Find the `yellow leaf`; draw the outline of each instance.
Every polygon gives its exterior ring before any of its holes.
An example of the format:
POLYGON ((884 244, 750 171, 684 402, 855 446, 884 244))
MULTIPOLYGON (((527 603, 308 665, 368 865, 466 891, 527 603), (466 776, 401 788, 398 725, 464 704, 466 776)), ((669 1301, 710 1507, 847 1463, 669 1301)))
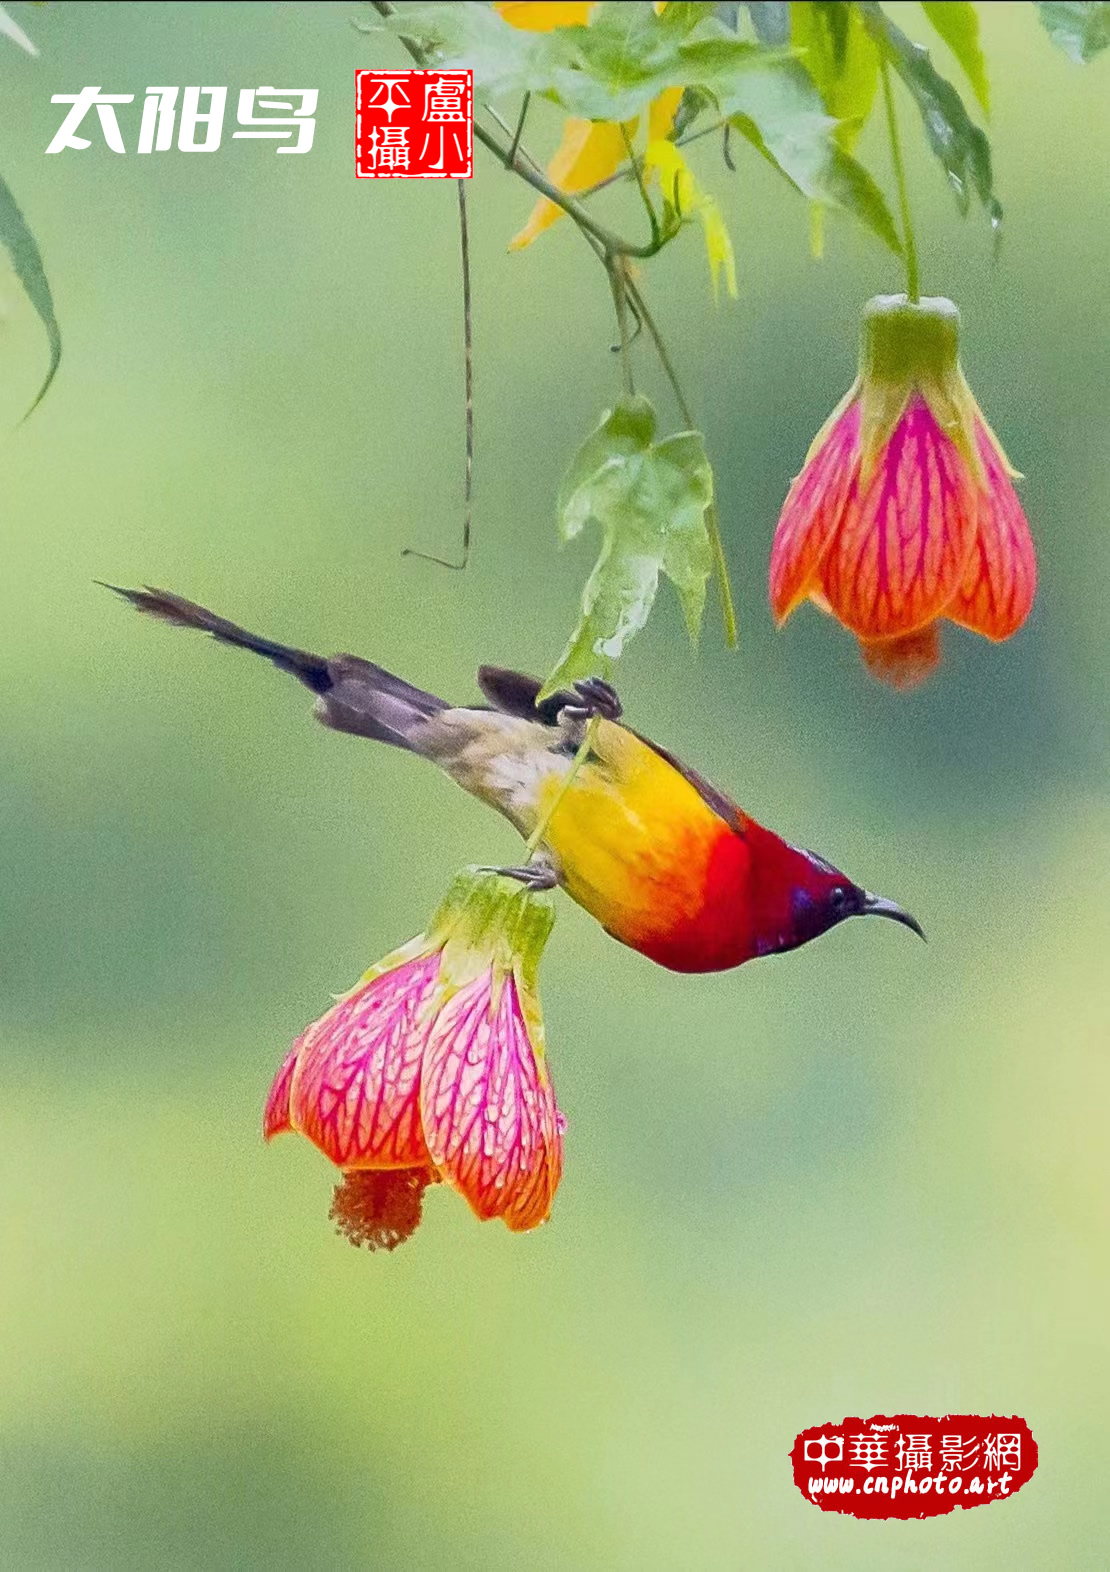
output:
POLYGON ((514 28, 539 32, 550 31, 562 26, 587 25, 594 3, 561 3, 557 0, 510 0, 497 0, 493 8, 514 28))
MULTIPOLYGON (((585 190, 612 175, 628 155, 621 125, 608 122, 593 122, 568 118, 565 124, 563 139, 546 172, 552 184, 569 194, 585 190)), ((563 209, 546 198, 541 198, 534 208, 525 226, 511 241, 509 249, 513 251, 524 248, 563 215, 563 209)), ((629 122, 629 135, 634 133, 636 122, 629 122)))
POLYGON ((719 208, 712 198, 705 196, 698 208, 698 214, 703 226, 705 245, 716 299, 719 292, 719 274, 723 270, 727 291, 734 300, 738 295, 734 253, 730 237, 719 208))
POLYGON ((682 88, 667 88, 653 100, 649 108, 648 123, 648 141, 652 142, 665 138, 672 126, 677 109, 683 93, 682 88))
POLYGON ((673 143, 661 139, 649 141, 644 157, 644 175, 649 178, 653 171, 658 173, 665 200, 684 217, 690 217, 697 203, 699 194, 695 180, 684 157, 673 143))
POLYGON ((673 143, 663 140, 652 140, 648 145, 644 160, 644 171, 647 178, 658 172, 665 201, 686 220, 696 214, 701 222, 715 297, 718 293, 720 275, 723 270, 728 294, 735 299, 738 293, 733 249, 726 225, 714 199, 700 189, 684 157, 673 143))

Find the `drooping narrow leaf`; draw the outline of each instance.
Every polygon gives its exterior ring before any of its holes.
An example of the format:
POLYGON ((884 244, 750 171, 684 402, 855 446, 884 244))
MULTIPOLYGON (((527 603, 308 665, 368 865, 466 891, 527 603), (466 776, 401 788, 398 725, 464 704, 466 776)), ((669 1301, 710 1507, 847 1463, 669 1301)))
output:
MULTIPOLYGON (((879 53, 854 6, 832 3, 827 0, 794 0, 790 7, 792 40, 821 96, 826 111, 838 122, 833 135, 845 154, 851 154, 874 103, 879 79, 879 53)), ((810 229, 812 254, 819 259, 824 251, 824 205, 811 198, 810 229)))
POLYGON ((1000 230, 1003 210, 994 193, 990 144, 985 132, 972 121, 958 91, 936 71, 926 49, 912 42, 886 15, 876 0, 855 0, 869 32, 886 55, 916 101, 930 147, 944 168, 961 212, 967 213, 971 190, 978 196, 997 236, 1000 230))
POLYGON ((852 151, 875 100, 879 77, 879 53, 857 10, 851 5, 821 3, 817 0, 795 0, 791 7, 791 41, 802 53, 802 61, 815 83, 827 113, 840 123, 836 129, 837 140, 847 153, 852 151))
POLYGON ((1110 3, 1106 0, 1096 0, 1092 3, 1055 3, 1051 0, 1039 0, 1036 7, 1042 24, 1053 42, 1076 63, 1086 64, 1110 45, 1110 3))
POLYGON ((715 299, 719 292, 719 280, 722 273, 730 297, 738 298, 734 254, 730 236, 716 201, 700 188, 684 156, 672 142, 658 139, 649 143, 644 158, 645 180, 658 174, 666 207, 676 220, 689 219, 696 215, 702 226, 715 299))
POLYGON ((814 81, 800 62, 792 60, 767 60, 736 76, 720 104, 731 123, 801 192, 812 199, 849 213, 869 228, 896 254, 901 254, 901 242, 882 191, 864 167, 847 152, 836 137, 837 122, 827 114, 814 81))
POLYGON ((984 111, 989 114, 990 106, 989 83, 979 35, 979 19, 975 5, 965 0, 922 0, 922 8, 931 24, 947 45, 960 65, 984 111))
POLYGON ((713 557, 704 515, 713 498, 713 479, 700 432, 685 432, 655 443, 656 419, 650 401, 636 396, 622 400, 585 441, 572 463, 558 494, 558 522, 563 541, 573 540, 593 521, 602 531, 601 552, 583 591, 580 616, 573 635, 544 687, 545 694, 574 679, 592 674, 620 656, 628 640, 645 625, 656 595, 660 573, 667 575, 677 588, 692 639, 699 630, 713 557))
POLYGON ((7 184, 0 177, 0 240, 9 252, 16 275, 44 325, 50 349, 50 363, 46 376, 27 414, 33 412, 45 395, 59 366, 62 348, 60 330, 56 319, 51 292, 38 246, 7 184))
POLYGON ((0 34, 8 37, 27 53, 33 57, 37 57, 39 53, 38 49, 23 30, 10 15, 5 7, 0 4, 0 34))

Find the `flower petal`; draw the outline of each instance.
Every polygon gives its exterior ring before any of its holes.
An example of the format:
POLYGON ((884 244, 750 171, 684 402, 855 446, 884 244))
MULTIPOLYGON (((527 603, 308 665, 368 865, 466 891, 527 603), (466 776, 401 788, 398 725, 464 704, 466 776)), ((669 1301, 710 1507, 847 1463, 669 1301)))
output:
POLYGON ((920 630, 944 611, 962 580, 975 540, 977 501, 975 480, 955 444, 944 434, 922 396, 914 393, 865 484, 857 477, 849 492, 840 527, 821 567, 821 586, 837 619, 863 639, 887 639, 920 630))
POLYGON ((1004 640, 1017 631, 1027 617, 1034 600, 1037 575, 1035 552, 1030 529, 1004 459, 984 422, 976 420, 976 441, 986 478, 986 489, 979 494, 978 530, 973 550, 955 598, 945 612, 952 621, 994 640, 1004 640))
MULTIPOLYGON (((562 141, 546 171, 549 180, 568 195, 585 190, 612 175, 628 156, 621 126, 617 123, 589 121, 567 118, 562 141)), ((526 224, 510 242, 509 251, 522 250, 560 218, 564 216, 563 209, 546 198, 541 198, 534 207, 526 224)), ((635 122, 630 122, 631 131, 635 129, 635 122)))
POLYGON ((427 1027, 420 1014, 438 978, 440 958, 437 952, 411 960, 362 984, 341 1000, 305 1033, 290 1095, 290 1121, 337 1165, 346 1168, 397 1168, 427 1165, 427 1152, 420 1124, 418 1100, 421 1064, 427 1027))
POLYGON ((515 1231, 530 1229, 546 1219, 562 1171, 562 1134, 549 1075, 533 1049, 513 974, 506 976, 495 1004, 492 995, 492 977, 488 970, 453 996, 438 1015, 427 1042, 420 1094, 423 1127, 432 1161, 445 1180, 460 1192, 482 1220, 499 1215, 515 1231))
POLYGON ((290 1120, 290 1088, 294 1070, 303 1040, 303 1036, 296 1041, 283 1062, 271 1087, 265 1106, 263 1120, 263 1139, 268 1141, 278 1134, 293 1130, 290 1120))
POLYGON ((839 413, 835 413, 815 443, 800 474, 794 479, 780 515, 771 552, 769 589, 772 612, 781 625, 812 590, 821 562, 841 518, 849 487, 858 467, 860 404, 854 399, 839 413))

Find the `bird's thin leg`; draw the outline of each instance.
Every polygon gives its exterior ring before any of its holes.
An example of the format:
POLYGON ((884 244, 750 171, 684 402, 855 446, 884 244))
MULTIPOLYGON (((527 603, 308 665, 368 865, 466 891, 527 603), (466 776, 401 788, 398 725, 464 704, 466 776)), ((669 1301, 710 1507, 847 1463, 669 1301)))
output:
POLYGON ((555 888, 558 883, 558 875, 553 865, 540 857, 527 865, 506 867, 482 867, 479 871, 516 879, 529 889, 538 892, 555 888))

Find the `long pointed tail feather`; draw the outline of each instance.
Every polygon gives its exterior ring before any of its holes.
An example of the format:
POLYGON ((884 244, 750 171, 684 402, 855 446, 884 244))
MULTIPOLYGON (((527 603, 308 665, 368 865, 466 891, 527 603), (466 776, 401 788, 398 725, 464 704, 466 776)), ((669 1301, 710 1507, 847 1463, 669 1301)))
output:
POLYGON ((326 657, 265 639, 176 594, 149 586, 137 591, 103 583, 143 613, 173 624, 206 633, 220 642, 256 653, 295 677, 318 696, 313 710, 321 723, 335 729, 419 752, 413 740, 422 723, 448 706, 436 696, 418 688, 373 663, 348 653, 326 657))
POLYGON ((259 637, 203 607, 171 592, 149 586, 141 590, 132 590, 96 581, 128 601, 140 611, 176 626, 192 628, 209 634, 220 642, 252 651, 270 660, 279 668, 292 674, 317 693, 326 693, 334 684, 328 670, 328 661, 323 657, 259 637))

